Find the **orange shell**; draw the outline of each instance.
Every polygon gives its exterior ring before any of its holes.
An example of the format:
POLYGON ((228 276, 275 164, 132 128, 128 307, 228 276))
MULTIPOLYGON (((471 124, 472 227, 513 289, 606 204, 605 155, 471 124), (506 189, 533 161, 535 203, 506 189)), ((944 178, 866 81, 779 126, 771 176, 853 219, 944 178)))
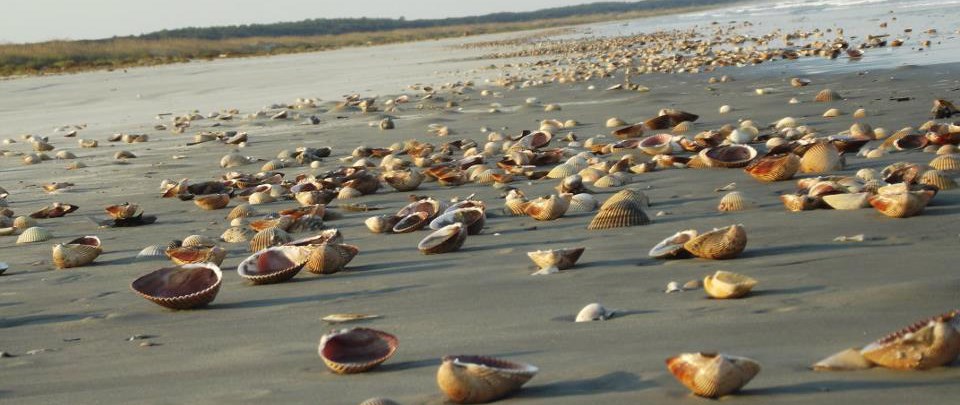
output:
POLYGON ((752 162, 743 170, 756 179, 763 182, 772 182, 788 180, 792 178, 800 168, 801 158, 795 154, 790 152, 781 154, 767 155, 752 162))
POLYGON ((342 270, 359 252, 359 248, 353 245, 324 243, 318 246, 314 246, 308 247, 310 252, 307 260, 306 269, 310 272, 316 274, 333 274, 342 270))
POLYGON ((743 357, 711 353, 686 353, 666 359, 667 368, 678 380, 696 395, 711 398, 718 398, 736 392, 744 386, 758 374, 761 367, 756 361, 743 357))

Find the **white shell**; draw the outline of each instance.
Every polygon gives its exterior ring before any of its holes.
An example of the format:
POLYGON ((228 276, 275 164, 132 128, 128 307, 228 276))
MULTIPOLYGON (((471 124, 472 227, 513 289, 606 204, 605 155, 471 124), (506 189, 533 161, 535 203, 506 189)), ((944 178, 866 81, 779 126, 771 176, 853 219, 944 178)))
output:
POLYGON ((608 319, 614 315, 614 311, 609 311, 600 304, 598 303, 591 303, 583 308, 576 317, 575 322, 589 322, 608 319))

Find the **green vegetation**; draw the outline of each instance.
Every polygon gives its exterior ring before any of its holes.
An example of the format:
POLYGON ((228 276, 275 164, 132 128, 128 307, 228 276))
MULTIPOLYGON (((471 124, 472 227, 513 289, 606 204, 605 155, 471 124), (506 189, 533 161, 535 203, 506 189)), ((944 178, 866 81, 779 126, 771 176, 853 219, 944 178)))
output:
POLYGON ((29 44, 0 45, 0 76, 58 73, 185 62, 197 59, 270 55, 317 51, 353 46, 372 45, 554 27, 620 19, 627 19, 729 4, 740 0, 649 0, 629 3, 597 3, 519 13, 499 13, 471 17, 425 20, 385 19, 314 19, 297 22, 166 30, 134 37, 117 37, 99 40, 57 41, 29 44))

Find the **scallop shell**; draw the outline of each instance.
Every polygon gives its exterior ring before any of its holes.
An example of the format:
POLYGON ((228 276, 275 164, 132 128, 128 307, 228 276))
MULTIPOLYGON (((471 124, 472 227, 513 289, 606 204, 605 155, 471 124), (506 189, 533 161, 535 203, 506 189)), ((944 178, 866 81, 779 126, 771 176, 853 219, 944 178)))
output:
POLYGON ((364 223, 371 232, 376 233, 388 233, 392 232, 392 229, 401 218, 393 215, 382 215, 368 218, 364 223))
POLYGON ((622 200, 610 204, 609 200, 604 204, 588 226, 587 229, 592 230, 599 230, 623 227, 647 225, 651 222, 639 203, 628 200, 622 200))
POLYGON ((546 177, 552 179, 561 179, 577 174, 578 172, 577 168, 574 166, 566 163, 556 166, 547 173, 546 177))
POLYGON ((871 194, 867 192, 862 192, 860 193, 851 193, 839 194, 825 195, 821 197, 824 203, 836 210, 854 210, 864 208, 869 206, 868 200, 871 194))
POLYGON ((948 190, 957 188, 957 184, 953 177, 947 175, 937 170, 928 170, 923 173, 918 183, 935 187, 939 190, 948 190))
POLYGON ((214 238, 202 235, 191 235, 183 239, 181 246, 188 247, 210 247, 215 246, 217 242, 214 238))
POLYGON ((718 299, 733 299, 740 298, 748 294, 757 283, 755 279, 740 274, 724 271, 717 271, 715 274, 706 276, 703 281, 703 285, 706 292, 712 297, 718 299))
POLYGON ((735 258, 744 251, 747 243, 747 236, 745 230, 742 225, 733 225, 726 228, 718 229, 700 235, 692 239, 684 244, 684 248, 695 256, 706 259, 722 260, 735 258))
MULTIPOLYGON (((799 170, 801 166, 801 158, 792 152, 787 153, 769 154, 753 161, 744 168, 744 171, 759 181, 768 182, 782 181, 791 179, 799 170)), ((773 138, 777 140, 782 138, 773 138)))
POLYGON ((336 273, 344 269, 347 264, 354 259, 359 252, 359 248, 353 245, 324 243, 317 246, 312 246, 308 247, 309 251, 306 268, 310 273, 325 275, 336 273))
POLYGON ((573 195, 570 201, 570 205, 566 213, 574 213, 593 212, 598 207, 598 202, 592 194, 583 193, 573 195))
POLYGON ((444 356, 440 367, 437 373, 437 382, 440 389, 447 399, 457 404, 471 404, 492 402, 505 397, 517 391, 538 373, 538 368, 529 364, 514 362, 489 357, 477 356, 460 355, 456 356, 444 356))
POLYGON ((56 268, 61 269, 80 267, 84 266, 93 262, 102 253, 102 244, 100 239, 95 236, 85 236, 73 240, 65 244, 56 244, 52 249, 53 262, 56 268))
POLYGON ((748 166, 750 162, 757 156, 757 151, 749 145, 728 145, 705 149, 699 152, 700 159, 709 167, 738 168, 748 166))
POLYGON ((25 229, 18 237, 16 244, 24 244, 42 242, 46 241, 52 238, 53 236, 51 232, 45 228, 36 226, 25 229))
POLYGON ((378 330, 366 328, 350 328, 331 332, 322 336, 318 348, 318 354, 330 370, 338 374, 351 374, 365 372, 376 367, 390 358, 394 355, 399 346, 399 340, 391 334, 378 330))
POLYGON ((933 195, 931 191, 912 191, 896 194, 876 195, 869 198, 869 203, 879 212, 889 217, 896 218, 907 218, 921 213, 929 202, 933 195))
POLYGON ((273 246, 282 245, 292 241, 293 239, 290 234, 283 230, 275 227, 271 227, 258 232, 250 241, 250 251, 254 253, 273 246))
POLYGON ((934 169, 953 174, 960 173, 960 155, 939 155, 928 164, 934 169))
POLYGON ((555 195, 551 195, 546 197, 541 197, 526 204, 524 208, 524 213, 533 218, 540 221, 548 221, 557 219, 563 216, 569 207, 571 199, 555 195))
POLYGON ((421 184, 426 177, 418 170, 406 170, 404 171, 392 171, 384 174, 383 178, 386 183, 399 192, 406 192, 416 190, 421 184))
POLYGON ((830 89, 825 89, 817 93, 815 97, 815 102, 827 102, 838 101, 843 98, 835 91, 830 89))
POLYGON ((541 271, 548 273, 572 268, 586 249, 581 247, 579 248, 573 248, 528 252, 527 255, 541 271))
POLYGON ((309 251, 305 248, 297 246, 276 246, 257 251, 238 265, 237 270, 239 275, 257 285, 278 283, 288 280, 296 275, 307 263, 309 251))
POLYGON ((874 364, 868 360, 861 354, 860 349, 852 348, 834 354, 812 365, 813 371, 848 371, 868 369, 874 367, 874 364))
POLYGON ((225 219, 231 220, 239 218, 245 218, 260 215, 249 203, 243 203, 238 205, 232 209, 225 219))
POLYGON ((598 303, 591 303, 580 310, 575 318, 575 322, 579 323, 596 321, 600 321, 608 319, 613 316, 613 311, 609 311, 600 304, 598 303))
POLYGON ((742 388, 759 373, 761 367, 757 362, 749 358, 722 354, 708 353, 685 353, 666 360, 667 368, 679 381, 696 395, 709 398, 717 398, 734 393, 742 388))
POLYGON ((645 195, 642 191, 630 189, 626 189, 618 192, 607 199, 600 208, 602 210, 624 201, 640 206, 641 208, 650 207, 649 197, 645 195))
POLYGON ((441 254, 455 251, 461 248, 464 243, 467 236, 467 232, 464 226, 458 222, 440 229, 432 233, 419 242, 418 249, 424 254, 441 254))
POLYGON ((805 173, 823 173, 841 169, 843 167, 840 153, 834 144, 829 142, 819 142, 806 151, 801 159, 801 171, 805 173))
POLYGON ((681 231, 665 239, 652 248, 648 254, 651 257, 659 259, 668 259, 684 257, 691 254, 684 249, 684 244, 698 236, 698 232, 693 229, 681 231))
POLYGON ((466 207, 447 211, 433 220, 429 225, 430 229, 436 230, 454 223, 460 223, 467 227, 468 235, 475 235, 481 232, 485 224, 486 217, 483 208, 477 207, 466 207))
POLYGON ((756 206, 755 202, 745 197, 738 191, 728 193, 722 198, 718 206, 718 211, 725 212, 731 212, 747 210, 756 206))
POLYGON ((220 239, 227 243, 243 243, 248 241, 255 233, 248 229, 244 227, 234 226, 229 228, 221 234, 220 239))
POLYGON ((204 263, 200 264, 192 264, 156 270, 137 279, 131 283, 131 288, 138 294, 144 298, 164 307, 179 310, 190 309, 206 305, 213 301, 219 291, 222 281, 222 273, 219 267, 211 263, 204 263))
POLYGON ((891 334, 872 343, 862 349, 861 353, 867 360, 883 367, 901 370, 923 370, 947 365, 956 359, 960 353, 960 335, 954 325, 957 320, 957 313, 955 312, 916 323, 891 334))
POLYGON ((226 207, 229 203, 231 197, 227 194, 214 194, 195 198, 194 201, 195 204, 202 209, 207 210, 213 210, 220 209, 226 207))

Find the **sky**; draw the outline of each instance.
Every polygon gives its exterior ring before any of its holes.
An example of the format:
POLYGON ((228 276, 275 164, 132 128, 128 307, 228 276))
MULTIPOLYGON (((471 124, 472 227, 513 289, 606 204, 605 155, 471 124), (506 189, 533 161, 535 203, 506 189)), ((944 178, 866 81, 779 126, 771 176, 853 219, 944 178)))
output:
POLYGON ((2 8, 0 15, 0 43, 36 42, 54 39, 90 39, 139 34, 165 29, 193 26, 204 26, 295 21, 311 18, 368 17, 404 17, 408 19, 435 18, 476 15, 504 11, 528 11, 552 7, 590 3, 599 0, 361 0, 357 1, 327 0, 283 0, 279 1, 251 0, 0 0, 2 8))

